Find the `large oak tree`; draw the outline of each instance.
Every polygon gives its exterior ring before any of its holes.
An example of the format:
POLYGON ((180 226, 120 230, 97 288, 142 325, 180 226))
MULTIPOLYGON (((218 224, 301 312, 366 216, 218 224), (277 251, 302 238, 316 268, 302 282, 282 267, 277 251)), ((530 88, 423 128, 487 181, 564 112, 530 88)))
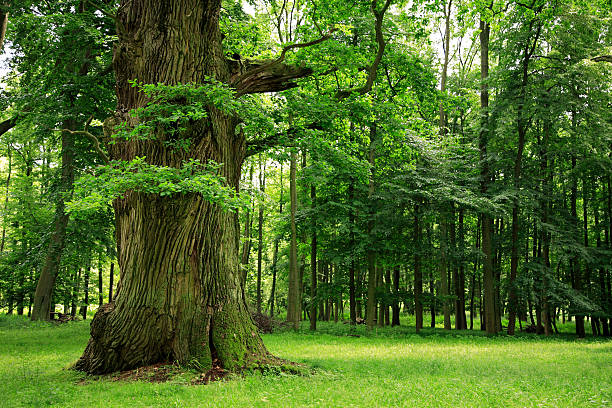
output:
MULTIPOLYGON (((118 257, 121 273, 118 293, 114 302, 100 308, 91 324, 91 339, 75 368, 92 373, 105 373, 165 361, 193 362, 203 368, 209 367, 216 358, 225 368, 234 369, 266 357, 267 352, 251 320, 244 297, 238 254, 239 232, 236 212, 224 210, 196 193, 161 196, 131 191, 113 202, 116 218, 118 257)), ((251 64, 238 63, 224 57, 219 21, 221 0, 126 0, 121 2, 116 17, 119 41, 115 48, 113 61, 116 77, 117 109, 114 116, 106 121, 105 127, 110 133, 119 122, 135 127, 137 120, 128 112, 148 104, 147 96, 131 85, 131 81, 149 84, 163 83, 167 85, 207 83, 212 78, 235 88, 237 94, 284 90, 294 85, 291 80, 308 74, 310 70, 282 65, 282 59, 251 64)), ((243 134, 236 130, 241 118, 207 105, 207 117, 190 123, 183 131, 181 137, 190 140, 189 149, 173 149, 164 142, 165 135, 156 135, 155 140, 127 140, 109 145, 110 159, 126 161, 145 156, 149 165, 179 168, 186 160, 223 163, 222 175, 231 187, 238 190, 242 163, 247 155, 247 145, 243 134)))

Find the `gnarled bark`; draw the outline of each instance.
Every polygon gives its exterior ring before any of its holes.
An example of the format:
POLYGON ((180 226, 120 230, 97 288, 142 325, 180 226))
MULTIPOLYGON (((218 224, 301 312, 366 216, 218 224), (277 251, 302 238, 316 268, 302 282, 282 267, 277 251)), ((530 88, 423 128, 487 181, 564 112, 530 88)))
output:
MULTIPOLYGON (((118 260, 121 272, 120 288, 114 302, 99 309, 92 322, 90 342, 75 368, 91 373, 105 373, 159 362, 176 360, 206 370, 215 358, 227 369, 237 369, 250 362, 266 358, 268 354, 252 322, 246 306, 240 269, 238 220, 235 212, 223 211, 218 205, 205 201, 197 194, 174 195, 169 198, 129 191, 125 196, 113 203, 117 220, 118 260)), ((119 42, 115 49, 114 66, 117 79, 118 108, 115 116, 105 123, 107 134, 117 123, 131 120, 126 113, 147 103, 146 97, 129 83, 135 79, 142 83, 203 83, 208 76, 229 84, 233 65, 223 56, 218 25, 221 0, 123 0, 117 14, 119 42)), ((158 140, 123 141, 109 146, 110 158, 126 160, 144 156, 149 164, 178 167, 187 159, 223 163, 222 174, 232 188, 238 189, 242 164, 246 154, 244 135, 234 132, 239 119, 209 106, 207 118, 190 124, 181 136, 191 140, 189 150, 173 150, 158 140)), ((284 80, 282 88, 272 84, 267 90, 285 89, 290 82, 284 80)), ((249 89, 263 90, 265 85, 253 83, 249 89)))

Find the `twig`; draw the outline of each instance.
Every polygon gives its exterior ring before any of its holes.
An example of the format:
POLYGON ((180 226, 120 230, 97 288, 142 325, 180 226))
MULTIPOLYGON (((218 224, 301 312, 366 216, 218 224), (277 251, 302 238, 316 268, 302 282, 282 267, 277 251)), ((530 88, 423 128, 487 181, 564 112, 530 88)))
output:
POLYGON ((55 131, 66 132, 73 134, 78 134, 83 135, 90 139, 93 143, 94 150, 96 151, 106 164, 110 164, 110 160, 107 155, 101 148, 99 139, 93 134, 86 130, 93 117, 90 118, 85 126, 85 130, 79 131, 80 130, 60 129, 51 129, 55 131))
POLYGON ((114 20, 115 21, 117 20, 117 16, 109 12, 103 8, 101 7, 93 1, 91 0, 87 0, 85 1, 94 7, 95 7, 97 11, 99 11, 104 15, 114 20))

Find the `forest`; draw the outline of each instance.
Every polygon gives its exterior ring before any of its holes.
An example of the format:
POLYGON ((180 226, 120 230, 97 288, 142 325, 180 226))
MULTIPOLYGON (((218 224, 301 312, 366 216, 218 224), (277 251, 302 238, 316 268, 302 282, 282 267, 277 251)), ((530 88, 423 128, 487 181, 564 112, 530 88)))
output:
POLYGON ((0 392, 8 397, 8 406, 463 406, 612 406, 612 2, 597 0, 0 0, 0 392))

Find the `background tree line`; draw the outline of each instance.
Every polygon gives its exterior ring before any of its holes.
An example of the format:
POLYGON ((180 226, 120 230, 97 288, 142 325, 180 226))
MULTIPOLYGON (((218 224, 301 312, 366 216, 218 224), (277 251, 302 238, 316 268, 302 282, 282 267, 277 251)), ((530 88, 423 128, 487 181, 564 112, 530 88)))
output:
MULTIPOLYGON (((445 329, 483 329, 491 333, 526 328, 551 335, 559 320, 575 320, 577 334, 610 335, 612 314, 611 123, 610 7, 606 2, 492 1, 387 2, 375 9, 368 2, 320 1, 263 1, 253 3, 246 14, 238 2, 226 1, 222 9, 225 54, 242 56, 238 63, 272 52, 275 43, 290 44, 331 32, 317 47, 297 48, 286 57, 292 62, 310 67, 311 75, 300 80, 300 88, 257 96, 258 109, 265 113, 242 128, 250 142, 250 157, 242 170, 241 191, 251 194, 250 211, 239 210, 243 279, 252 310, 282 317, 295 324, 308 319, 313 330, 318 320, 365 322, 369 327, 400 324, 400 316, 413 315, 417 331, 441 318, 445 329)), ((4 109, 1 138, 4 176, 0 270, 0 306, 7 312, 43 318, 51 311, 86 315, 87 305, 106 302, 115 258, 114 219, 109 207, 84 214, 69 209, 75 181, 105 162, 99 147, 85 133, 102 136, 102 123, 115 103, 113 72, 109 67, 115 33, 111 2, 62 1, 51 4, 17 0, 1 8, 8 16, 7 42, 11 50, 1 103, 4 109)))

